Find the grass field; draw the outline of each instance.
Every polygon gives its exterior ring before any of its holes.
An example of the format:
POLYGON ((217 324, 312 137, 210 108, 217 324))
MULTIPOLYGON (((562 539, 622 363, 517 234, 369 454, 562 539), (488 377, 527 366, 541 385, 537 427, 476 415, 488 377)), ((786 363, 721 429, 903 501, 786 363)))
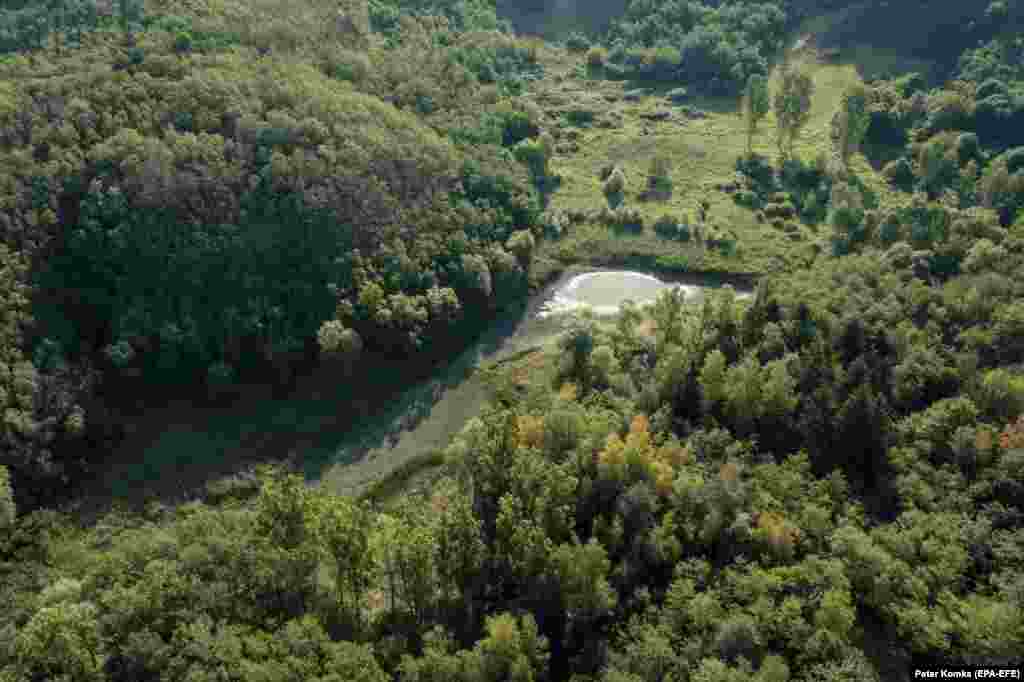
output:
MULTIPOLYGON (((734 203, 730 195, 713 188, 734 179, 735 160, 745 152, 746 135, 736 99, 693 97, 689 105, 706 113, 706 119, 687 119, 662 96, 676 84, 646 84, 650 92, 634 102, 623 101, 622 92, 637 87, 637 83, 584 78, 578 66, 584 58, 550 49, 545 52, 547 76, 530 94, 540 107, 591 108, 597 118, 621 123, 616 127, 592 126, 578 129, 561 122, 563 138, 573 128, 578 152, 557 154, 550 165, 563 181, 549 204, 555 210, 594 210, 606 205, 599 174, 602 167, 612 162, 623 168, 627 181, 624 206, 639 209, 646 228, 640 235, 623 235, 597 224, 580 224, 561 240, 542 244, 540 256, 563 262, 596 265, 650 264, 682 261, 689 270, 763 273, 800 268, 813 259, 820 234, 805 224, 796 238, 757 221, 753 212, 734 203), (737 236, 737 252, 731 256, 656 237, 650 226, 662 214, 695 216, 697 204, 702 198, 711 203, 707 222, 737 236), (668 201, 643 201, 640 196, 646 186, 648 167, 656 153, 670 158, 674 192, 668 201), (672 119, 654 123, 643 116, 659 110, 673 110, 672 119)), ((857 62, 827 63, 818 59, 812 48, 794 54, 811 72, 815 85, 811 119, 796 143, 796 156, 808 161, 829 150, 830 122, 843 90, 860 79, 857 62)), ((753 144, 755 152, 773 159, 777 158, 775 118, 771 112, 761 123, 753 144)), ((884 181, 859 153, 851 162, 851 170, 883 199, 890 194, 884 181)), ((773 75, 769 85, 774 89, 777 78, 773 75)))

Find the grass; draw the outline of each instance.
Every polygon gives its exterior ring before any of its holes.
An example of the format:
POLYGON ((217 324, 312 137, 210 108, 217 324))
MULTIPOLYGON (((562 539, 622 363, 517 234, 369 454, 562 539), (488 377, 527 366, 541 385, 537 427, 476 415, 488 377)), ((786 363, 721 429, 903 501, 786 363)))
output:
POLYGON ((410 492, 416 484, 429 484, 438 475, 445 462, 444 452, 440 450, 434 450, 420 456, 407 460, 400 465, 372 483, 358 496, 361 501, 369 502, 379 507, 385 507, 402 495, 410 492))
MULTIPOLYGON (((540 105, 569 101, 577 93, 585 93, 589 106, 601 108, 596 114, 618 116, 623 124, 617 128, 592 127, 578 131, 579 152, 556 155, 550 166, 563 179, 560 189, 551 197, 551 208, 565 210, 596 210, 606 204, 598 171, 609 162, 619 164, 627 178, 625 206, 639 209, 646 228, 640 235, 620 235, 605 226, 593 224, 577 225, 560 241, 541 244, 540 257, 556 261, 600 266, 638 264, 657 270, 686 268, 693 272, 767 273, 804 267, 814 257, 817 234, 805 225, 796 240, 766 224, 757 223, 753 211, 736 205, 729 194, 715 190, 715 185, 734 180, 735 160, 745 152, 746 135, 736 99, 693 96, 691 105, 708 113, 705 119, 687 120, 662 97, 678 83, 644 83, 649 93, 636 102, 621 101, 621 94, 633 86, 627 82, 580 79, 575 68, 583 57, 547 52, 546 77, 530 94, 540 105), (737 236, 737 252, 731 256, 656 237, 652 231, 653 222, 663 214, 694 217, 699 200, 709 201, 708 223, 737 236), (656 153, 669 157, 675 193, 666 201, 642 201, 639 196, 646 188, 648 167, 656 153), (673 120, 655 123, 641 116, 659 109, 674 109, 673 120)), ((808 161, 829 150, 831 120, 843 89, 860 80, 857 63, 828 63, 816 59, 812 49, 793 55, 804 60, 816 85, 810 120, 797 141, 795 155, 808 161)), ((859 153, 851 162, 851 170, 885 202, 896 198, 880 175, 859 153)), ((761 123, 753 141, 754 151, 773 159, 777 157, 775 117, 771 112, 761 123)), ((774 88, 778 79, 773 75, 769 85, 774 88)))

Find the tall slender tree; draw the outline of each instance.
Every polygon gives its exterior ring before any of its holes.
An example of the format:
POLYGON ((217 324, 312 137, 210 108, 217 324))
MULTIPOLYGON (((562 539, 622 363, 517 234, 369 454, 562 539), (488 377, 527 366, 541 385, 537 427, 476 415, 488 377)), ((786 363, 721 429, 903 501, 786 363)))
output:
POLYGON ((763 76, 758 74, 752 74, 748 80, 742 97, 742 110, 747 128, 747 154, 752 154, 752 141, 759 123, 770 110, 771 105, 767 79, 763 76))
POLYGON ((799 65, 784 63, 781 69, 779 86, 774 98, 774 109, 778 124, 778 145, 780 156, 784 159, 791 158, 797 136, 810 120, 812 98, 814 90, 814 83, 807 71, 799 65))
POLYGON ((832 135, 843 163, 847 164, 850 156, 859 146, 863 140, 870 124, 870 113, 868 109, 868 98, 867 91, 863 85, 858 83, 845 91, 833 120, 833 130, 832 135))

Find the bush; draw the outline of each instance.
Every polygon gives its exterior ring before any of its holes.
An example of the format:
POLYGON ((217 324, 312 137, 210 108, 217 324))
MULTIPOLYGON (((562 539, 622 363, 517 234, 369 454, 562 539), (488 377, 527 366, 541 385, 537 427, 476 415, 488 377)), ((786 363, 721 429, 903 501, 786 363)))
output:
POLYGON ((572 32, 566 39, 565 44, 567 49, 574 52, 582 52, 587 50, 591 46, 590 39, 585 35, 579 32, 572 32))
POLYGON ((895 213, 890 213, 884 218, 879 226, 879 240, 886 245, 894 244, 903 238, 903 227, 895 213))
POLYGON ((978 87, 975 93, 976 100, 980 101, 988 98, 994 95, 1005 96, 1009 95, 1009 89, 1005 82, 994 78, 990 78, 981 83, 978 87))
POLYGON ((648 176, 648 195, 652 198, 664 200, 672 196, 673 185, 670 173, 670 160, 666 157, 661 155, 657 155, 651 159, 648 176))
POLYGON ((338 50, 330 53, 322 67, 326 74, 332 78, 357 84, 365 82, 372 72, 372 66, 368 57, 362 53, 346 50, 338 50))
POLYGON ((536 243, 532 233, 528 230, 519 230, 511 234, 506 244, 507 250, 514 255, 521 264, 527 264, 531 259, 536 243))
POLYGON ((535 178, 541 178, 547 176, 547 166, 549 158, 549 151, 543 143, 539 140, 526 139, 516 144, 513 150, 513 154, 516 160, 526 165, 535 178))
POLYGON ((639 211, 635 209, 621 207, 614 210, 609 210, 602 212, 601 219, 610 227, 618 231, 625 231, 633 233, 638 233, 643 231, 643 218, 639 211))
POLYGON ((626 180, 624 174, 621 169, 616 166, 607 177, 603 189, 605 195, 619 195, 624 192, 626 180))
POLYGON ((688 256, 681 254, 671 254, 656 256, 655 263, 658 268, 669 271, 684 272, 688 271, 690 267, 690 262, 688 256))
POLYGON ((775 173, 769 161, 766 157, 756 154, 737 157, 736 166, 736 171, 750 179, 759 192, 768 193, 772 192, 776 186, 775 173))
POLYGON ((530 112, 517 110, 499 114, 502 142, 503 146, 511 147, 528 138, 536 137, 541 131, 535 118, 530 112))
POLYGON ((556 410, 546 416, 544 420, 543 441, 545 452, 557 456, 566 453, 575 448, 584 432, 584 423, 580 415, 576 411, 562 410, 556 410))
POLYGON ((604 66, 608 59, 608 53, 605 48, 598 46, 594 46, 589 49, 586 56, 588 66, 595 68, 600 68, 604 66))
POLYGON ((885 165, 882 172, 892 185, 904 191, 911 191, 915 180, 912 166, 906 158, 900 158, 885 165))
POLYGON ((760 209, 764 206, 764 202, 762 200, 755 192, 748 190, 740 190, 732 195, 734 202, 738 205, 743 206, 752 210, 756 210, 760 209))
POLYGON ((688 89, 684 87, 678 87, 680 88, 675 88, 667 92, 665 96, 668 100, 675 104, 680 104, 684 103, 691 97, 688 89))
POLYGON ((669 215, 663 215, 654 223, 653 228, 656 234, 662 238, 687 242, 691 236, 689 225, 684 221, 680 222, 675 218, 669 215))
POLYGON ((980 157, 980 147, 978 135, 972 132, 967 132, 959 135, 957 139, 956 148, 960 165, 966 164, 969 160, 978 160, 980 157))
POLYGON ((919 73, 914 72, 903 76, 893 81, 893 84, 899 93, 904 97, 909 97, 918 92, 922 92, 927 88, 927 83, 924 77, 919 73))
POLYGON ((193 40, 190 33, 182 31, 175 36, 174 47, 173 45, 175 51, 181 53, 188 53, 192 51, 193 47, 193 40))
POLYGON ((1012 174, 1024 168, 1024 147, 1018 147, 1005 152, 1005 158, 1007 171, 1012 174))
POLYGON ((591 109, 587 108, 576 108, 565 113, 566 120, 571 125, 578 127, 586 127, 593 123, 596 116, 595 112, 591 109))

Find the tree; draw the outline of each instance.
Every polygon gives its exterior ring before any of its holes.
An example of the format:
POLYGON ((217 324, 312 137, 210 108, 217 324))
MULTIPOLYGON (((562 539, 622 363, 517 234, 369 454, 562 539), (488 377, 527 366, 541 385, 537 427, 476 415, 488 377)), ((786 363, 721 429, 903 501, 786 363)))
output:
POLYGON ((748 79, 742 100, 742 109, 747 128, 747 151, 748 155, 752 153, 752 141, 758 125, 770 109, 771 105, 767 79, 763 75, 755 74, 748 79))
POLYGON ((0 465, 0 529, 8 527, 13 523, 16 516, 16 510, 13 498, 13 493, 9 479, 9 473, 6 467, 0 465))
POLYGON ((374 567, 373 558, 369 548, 370 519, 363 509, 345 497, 324 496, 317 511, 317 530, 324 555, 334 572, 335 585, 340 608, 356 629, 360 627, 364 601, 370 586, 374 567))
POLYGON ((863 140, 871 121, 871 117, 868 108, 868 97, 866 88, 858 83, 845 91, 840 102, 839 108, 833 120, 833 136, 838 147, 841 160, 844 164, 848 163, 849 157, 859 146, 863 140))
POLYGON ((482 536, 482 524, 473 511, 472 500, 465 490, 449 479, 437 486, 438 491, 435 496, 442 508, 436 520, 435 533, 435 563, 442 592, 450 602, 459 605, 466 615, 467 622, 473 622, 474 597, 473 592, 478 585, 486 551, 482 536))
POLYGON ((133 45, 133 39, 132 30, 136 22, 140 20, 142 15, 143 9, 142 3, 138 0, 118 0, 119 20, 125 39, 126 44, 133 45))
POLYGON ((36 612, 25 626, 18 631, 14 643, 14 652, 19 665, 26 673, 25 679, 45 679, 57 682, 85 682, 102 680, 104 658, 97 618, 97 608, 88 601, 47 606, 36 612))
POLYGON ((545 676, 550 655, 547 639, 541 635, 532 616, 528 614, 518 618, 508 613, 502 613, 487 619, 486 627, 487 637, 477 643, 474 652, 476 674, 469 677, 473 682, 489 680, 506 680, 510 682, 540 682, 545 676))
POLYGON ((774 109, 778 125, 778 146, 781 157, 786 160, 792 156, 795 141, 810 118, 814 82, 809 75, 801 66, 785 63, 781 70, 781 81, 774 100, 774 109))

